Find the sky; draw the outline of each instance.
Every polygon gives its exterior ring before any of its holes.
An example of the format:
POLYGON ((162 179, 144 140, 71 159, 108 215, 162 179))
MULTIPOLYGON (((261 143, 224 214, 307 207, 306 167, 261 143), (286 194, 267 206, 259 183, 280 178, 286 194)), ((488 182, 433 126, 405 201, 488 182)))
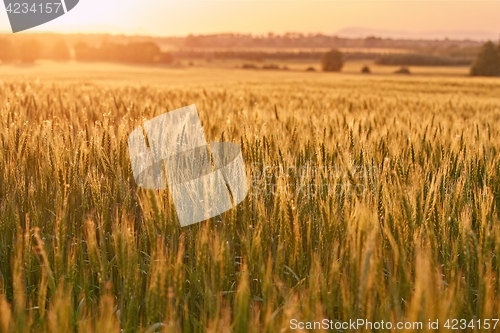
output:
MULTIPOLYGON (((200 0, 80 0, 79 4, 64 16, 28 31, 29 32, 57 32, 62 33, 85 32, 95 32, 152 35, 160 36, 235 32, 256 34, 294 32, 333 34, 339 32, 353 33, 352 27, 370 28, 381 34, 389 34, 393 31, 406 32, 417 36, 430 32, 478 32, 500 37, 500 0, 490 1, 377 1, 373 0, 361 1, 307 1, 285 0, 270 1, 258 0, 232 0, 228 1, 200 0)), ((5 10, 0 7, 0 31, 6 32, 10 31, 9 21, 5 10)))

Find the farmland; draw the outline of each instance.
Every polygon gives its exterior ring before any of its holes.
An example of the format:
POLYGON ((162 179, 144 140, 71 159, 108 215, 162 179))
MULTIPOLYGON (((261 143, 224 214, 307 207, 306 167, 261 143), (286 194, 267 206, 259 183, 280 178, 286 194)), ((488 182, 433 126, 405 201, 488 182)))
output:
MULTIPOLYGON (((233 66, 180 68, 96 64, 47 64, 0 66, 0 332, 216 332, 288 332, 291 320, 306 321, 365 319, 373 321, 412 322, 433 320, 498 318, 500 313, 500 128, 500 79, 466 78, 464 68, 423 69, 410 76, 391 75, 387 67, 374 68, 372 75, 360 75, 357 64, 348 64, 345 74, 305 72, 301 63, 287 71, 241 70, 233 66), (210 220, 181 229, 169 191, 143 190, 134 183, 127 146, 128 134, 145 120, 189 104, 196 104, 208 141, 232 141, 242 148, 250 191, 248 197, 236 208, 210 220)), ((486 331, 476 325, 469 331, 486 331)))

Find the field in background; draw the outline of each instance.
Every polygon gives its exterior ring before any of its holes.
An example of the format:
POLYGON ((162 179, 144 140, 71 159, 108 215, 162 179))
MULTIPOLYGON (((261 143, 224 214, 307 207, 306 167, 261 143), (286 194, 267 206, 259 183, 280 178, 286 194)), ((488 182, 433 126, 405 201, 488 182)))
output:
POLYGON ((408 76, 392 75, 400 66, 377 65, 370 61, 350 61, 345 64, 341 73, 322 73, 320 63, 311 61, 261 61, 219 60, 215 61, 195 60, 189 61, 185 60, 175 65, 163 66, 117 64, 109 63, 95 63, 38 61, 34 64, 8 64, 0 65, 0 80, 33 80, 96 81, 121 84, 128 84, 131 80, 135 83, 181 85, 188 84, 209 85, 215 82, 223 83, 234 82, 298 81, 310 82, 328 82, 349 79, 371 81, 370 75, 360 75, 362 67, 366 65, 370 67, 373 76, 381 76, 385 79, 407 80, 413 76, 437 77, 468 76, 470 71, 469 67, 429 67, 421 66, 409 67, 413 74, 408 76), (281 70, 265 70, 261 68, 267 65, 277 65, 281 70), (258 69, 241 69, 244 64, 254 65, 258 69), (315 72, 305 72, 309 67, 313 67, 315 72), (285 66, 289 70, 282 70, 285 66))
POLYGON ((30 67, 0 66, 0 332, 20 331, 53 332, 157 332, 287 332, 290 320, 344 320, 363 318, 373 321, 423 321, 430 320, 499 318, 500 312, 500 130, 500 80, 471 78, 458 75, 361 75, 345 73, 249 70, 209 67, 164 68, 99 64, 64 64, 44 63, 30 67), (144 120, 188 104, 197 104, 208 141, 233 141, 242 147, 250 188, 249 197, 237 208, 211 220, 181 230, 168 191, 147 191, 136 187, 129 164, 126 136, 144 120))

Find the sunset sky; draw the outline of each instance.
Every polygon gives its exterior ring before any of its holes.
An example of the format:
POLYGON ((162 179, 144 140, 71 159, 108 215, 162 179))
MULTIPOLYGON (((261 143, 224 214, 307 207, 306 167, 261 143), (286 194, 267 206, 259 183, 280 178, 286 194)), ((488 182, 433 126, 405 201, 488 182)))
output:
MULTIPOLYGON (((432 31, 465 31, 488 32, 500 36, 500 1, 355 1, 278 1, 244 0, 221 1, 205 0, 201 1, 189 0, 81 0, 77 7, 61 18, 28 31, 31 32, 99 32, 158 35, 186 35, 190 33, 200 34, 226 32, 236 32, 260 34, 270 32, 280 33, 289 31, 300 32, 318 32, 332 34, 349 27, 361 27, 379 30, 393 30, 420 33, 432 31)), ((5 32, 11 31, 6 11, 2 9, 0 13, 0 31, 5 32)))

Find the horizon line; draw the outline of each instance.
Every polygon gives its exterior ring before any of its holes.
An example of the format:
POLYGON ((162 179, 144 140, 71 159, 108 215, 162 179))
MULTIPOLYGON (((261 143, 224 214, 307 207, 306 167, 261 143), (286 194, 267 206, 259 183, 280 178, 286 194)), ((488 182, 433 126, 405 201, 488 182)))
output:
MULTIPOLYGON (((0 35, 103 35, 146 38, 186 38, 190 36, 206 36, 229 35, 238 35, 256 37, 263 36, 267 38, 271 34, 277 37, 284 36, 287 34, 301 34, 305 36, 310 36, 319 35, 350 40, 373 38, 379 38, 383 40, 408 41, 467 41, 482 42, 495 40, 491 38, 459 38, 451 36, 433 37, 426 37, 425 34, 439 33, 442 31, 414 32, 400 31, 399 33, 413 35, 415 37, 388 36, 381 34, 372 34, 368 33, 364 36, 343 36, 338 33, 312 32, 289 31, 280 33, 270 31, 266 33, 236 32, 227 31, 225 32, 198 33, 163 35, 124 32, 93 32, 85 31, 79 32, 73 31, 69 32, 51 31, 28 31, 20 32, 15 34, 8 30, 0 30, 0 35)), ((480 33, 493 35, 493 32, 481 31, 469 31, 469 33, 480 33)), ((451 33, 467 33, 467 31, 448 31, 451 33)), ((500 40, 500 33, 499 31, 497 40, 500 40)), ((398 33, 397 31, 393 33, 398 33)))

